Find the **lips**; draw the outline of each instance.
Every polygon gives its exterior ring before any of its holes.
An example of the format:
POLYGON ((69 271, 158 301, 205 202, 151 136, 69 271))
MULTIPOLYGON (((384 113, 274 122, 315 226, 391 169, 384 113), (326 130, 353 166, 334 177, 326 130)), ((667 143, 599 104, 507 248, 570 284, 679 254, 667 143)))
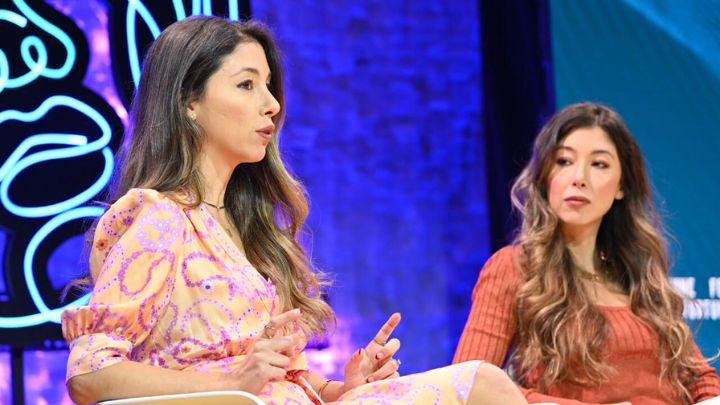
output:
POLYGON ((589 202, 591 201, 587 198, 582 196, 571 196, 564 199, 565 202, 572 205, 583 205, 591 203, 589 202))
POLYGON ((267 125, 269 126, 256 130, 258 134, 269 141, 272 137, 273 132, 276 126, 272 125, 267 125))

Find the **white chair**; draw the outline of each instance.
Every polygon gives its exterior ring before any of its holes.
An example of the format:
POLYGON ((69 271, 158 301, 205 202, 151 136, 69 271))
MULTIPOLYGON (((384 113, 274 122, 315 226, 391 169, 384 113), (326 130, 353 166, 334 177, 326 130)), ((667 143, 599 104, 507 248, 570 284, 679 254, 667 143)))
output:
POLYGON ((98 405, 192 405, 196 404, 209 405, 265 405, 265 402, 254 395, 240 391, 217 391, 213 392, 205 392, 152 396, 124 399, 106 401, 98 403, 98 405))

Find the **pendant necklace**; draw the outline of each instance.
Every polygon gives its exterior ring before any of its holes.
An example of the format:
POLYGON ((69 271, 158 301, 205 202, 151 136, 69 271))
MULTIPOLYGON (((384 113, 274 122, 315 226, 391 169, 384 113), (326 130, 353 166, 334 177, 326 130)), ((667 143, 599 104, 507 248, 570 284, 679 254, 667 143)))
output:
MULTIPOLYGON (((217 210, 218 216, 220 216, 220 212, 221 210, 225 210, 226 207, 223 205, 219 206, 208 202, 204 200, 202 202, 213 208, 217 210)), ((231 228, 229 227, 224 226, 222 222, 218 220, 218 222, 220 225, 231 238, 233 236, 231 228)))

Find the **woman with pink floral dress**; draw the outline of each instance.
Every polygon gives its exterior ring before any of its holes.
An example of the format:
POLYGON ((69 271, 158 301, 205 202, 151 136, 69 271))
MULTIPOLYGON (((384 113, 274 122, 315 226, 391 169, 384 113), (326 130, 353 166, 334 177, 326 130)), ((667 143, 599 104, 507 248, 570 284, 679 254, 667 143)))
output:
POLYGON ((296 240, 308 212, 303 188, 284 168, 278 149, 278 135, 285 109, 278 51, 266 27, 256 22, 235 22, 213 17, 192 17, 169 26, 149 49, 131 111, 131 125, 120 158, 119 171, 109 197, 110 207, 95 225, 88 277, 75 283, 92 285, 90 304, 65 311, 61 326, 71 349, 66 382, 72 399, 82 404, 111 399, 203 391, 242 390, 255 394, 269 404, 441 404, 526 403, 508 377, 494 365, 473 361, 400 378, 395 354, 401 343, 390 336, 401 317, 394 313, 367 346, 354 353, 346 364, 344 381, 332 381, 308 369, 303 350, 308 337, 326 333, 335 320, 332 311, 318 294, 327 284, 313 268, 296 240))

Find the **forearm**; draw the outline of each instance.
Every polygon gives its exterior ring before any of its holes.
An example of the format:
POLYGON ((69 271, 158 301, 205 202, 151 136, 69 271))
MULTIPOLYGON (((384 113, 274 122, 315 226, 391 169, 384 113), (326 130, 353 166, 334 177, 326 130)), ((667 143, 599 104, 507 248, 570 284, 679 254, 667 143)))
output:
POLYGON ((221 373, 182 371, 167 369, 143 364, 131 361, 124 361, 93 372, 76 376, 70 379, 67 384, 68 391, 72 400, 81 405, 114 399, 129 398, 145 396, 173 394, 208 391, 234 389, 229 374, 221 373))

